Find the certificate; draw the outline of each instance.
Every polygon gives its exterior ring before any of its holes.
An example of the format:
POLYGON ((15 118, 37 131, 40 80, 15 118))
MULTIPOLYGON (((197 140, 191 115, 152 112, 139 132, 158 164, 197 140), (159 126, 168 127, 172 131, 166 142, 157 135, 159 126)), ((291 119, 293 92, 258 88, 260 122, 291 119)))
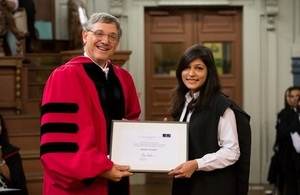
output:
POLYGON ((1 188, 0 186, 0 192, 4 192, 13 191, 20 191, 20 189, 8 188, 1 188))
POLYGON ((130 165, 130 172, 168 172, 187 160, 187 149, 188 145, 187 122, 161 121, 138 121, 112 120, 111 146, 110 157, 114 163, 122 165, 130 165))

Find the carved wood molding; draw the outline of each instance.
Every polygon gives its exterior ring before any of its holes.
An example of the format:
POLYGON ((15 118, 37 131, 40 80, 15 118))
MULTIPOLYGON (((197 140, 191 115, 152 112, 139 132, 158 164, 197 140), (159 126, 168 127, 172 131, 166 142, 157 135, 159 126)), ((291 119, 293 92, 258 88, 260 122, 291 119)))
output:
POLYGON ((1 80, 5 80, 8 81, 1 84, 0 83, 0 87, 4 89, 0 91, 5 92, 3 98, 1 95, 0 102, 0 108, 9 109, 15 109, 16 114, 21 114, 22 105, 21 94, 22 88, 21 90, 22 83, 22 79, 21 81, 22 75, 21 76, 22 68, 23 63, 22 65, 23 58, 21 57, 0 57, 0 78, 3 77, 1 80))

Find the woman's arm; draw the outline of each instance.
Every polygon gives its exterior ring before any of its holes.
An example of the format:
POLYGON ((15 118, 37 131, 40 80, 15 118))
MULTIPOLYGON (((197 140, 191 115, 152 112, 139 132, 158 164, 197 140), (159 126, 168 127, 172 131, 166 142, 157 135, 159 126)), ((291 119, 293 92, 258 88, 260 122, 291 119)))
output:
POLYGON ((196 160, 198 164, 198 170, 209 171, 226 167, 233 164, 238 160, 240 155, 240 151, 238 139, 237 129, 235 116, 233 110, 229 108, 227 108, 223 116, 220 117, 220 119, 218 127, 218 140, 220 148, 217 152, 204 155, 202 158, 196 160))

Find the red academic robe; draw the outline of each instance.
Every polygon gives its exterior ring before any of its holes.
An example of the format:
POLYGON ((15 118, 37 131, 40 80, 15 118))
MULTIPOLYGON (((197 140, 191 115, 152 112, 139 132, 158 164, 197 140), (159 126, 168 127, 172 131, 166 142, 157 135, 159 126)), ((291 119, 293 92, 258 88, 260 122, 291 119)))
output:
MULTIPOLYGON (((41 160, 44 170, 44 178, 43 195, 93 195, 95 194, 104 195, 108 194, 107 179, 98 176, 108 170, 113 166, 113 162, 107 157, 108 153, 107 145, 106 124, 105 117, 99 101, 99 97, 93 81, 87 75, 83 67, 85 63, 94 63, 88 58, 83 56, 72 59, 66 64, 55 69, 48 79, 45 86, 42 101, 41 132, 41 160), (68 112, 68 105, 74 106, 68 112), (61 128, 61 124, 64 124, 66 128, 61 128), (65 129, 71 129, 69 132, 65 129), (59 104, 63 106, 56 106, 59 104)), ((114 71, 120 81, 123 90, 125 102, 125 119, 132 120, 138 120, 141 111, 136 89, 131 75, 124 69, 113 65, 114 71)))

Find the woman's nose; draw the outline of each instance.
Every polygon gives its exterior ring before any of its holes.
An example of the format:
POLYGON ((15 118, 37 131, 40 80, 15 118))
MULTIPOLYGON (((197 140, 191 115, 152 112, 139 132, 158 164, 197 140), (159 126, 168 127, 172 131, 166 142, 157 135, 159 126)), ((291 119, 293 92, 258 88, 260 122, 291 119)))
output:
POLYGON ((194 70, 195 69, 191 68, 188 74, 190 76, 194 76, 195 74, 194 70))

